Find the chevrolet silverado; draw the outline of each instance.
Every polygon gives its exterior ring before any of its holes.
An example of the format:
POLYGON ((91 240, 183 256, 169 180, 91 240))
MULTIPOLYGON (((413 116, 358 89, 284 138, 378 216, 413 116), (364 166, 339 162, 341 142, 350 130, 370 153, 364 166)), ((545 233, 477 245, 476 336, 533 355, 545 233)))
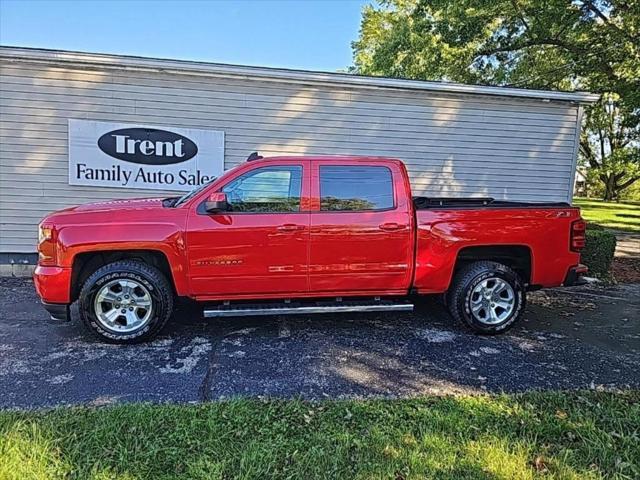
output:
POLYGON ((181 197, 100 202, 70 208, 48 215, 39 225, 39 259, 34 275, 36 289, 51 317, 60 320, 70 319, 70 305, 78 300, 80 317, 89 330, 107 342, 132 343, 146 340, 157 334, 171 317, 176 299, 182 296, 201 303, 205 317, 302 313, 410 310, 417 295, 442 294, 452 317, 478 333, 493 334, 508 330, 522 315, 528 290, 579 283, 587 268, 580 264, 580 251, 585 241, 585 226, 578 209, 563 203, 529 203, 498 201, 488 198, 448 198, 412 197, 408 173, 400 160, 372 157, 282 157, 264 158, 253 155, 250 160, 181 197))

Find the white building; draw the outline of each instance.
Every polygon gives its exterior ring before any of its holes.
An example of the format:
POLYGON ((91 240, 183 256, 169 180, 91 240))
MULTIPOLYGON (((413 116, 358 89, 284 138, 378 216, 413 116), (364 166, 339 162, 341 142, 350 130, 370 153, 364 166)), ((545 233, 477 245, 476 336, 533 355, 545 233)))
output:
MULTIPOLYGON (((411 174, 414 194, 432 196, 479 196, 513 200, 570 202, 573 188, 582 106, 598 98, 588 93, 566 93, 366 77, 340 74, 35 49, 0 47, 0 264, 35 262, 36 226, 46 213, 72 205, 96 200, 161 195, 177 188, 184 190, 190 185, 166 184, 133 182, 107 175, 106 170, 130 163, 106 152, 98 143, 101 137, 117 139, 122 156, 132 128, 164 130, 161 144, 135 139, 132 145, 153 159, 157 148, 167 150, 171 142, 193 141, 195 148, 187 173, 208 172, 214 174, 244 161, 253 150, 265 156, 285 154, 348 154, 389 156, 403 159, 411 174), (102 167, 100 178, 87 178, 86 169, 102 167), (113 132, 120 129, 127 130, 117 138, 113 132)), ((184 156, 183 143, 175 143, 175 155, 184 156)), ((167 173, 174 167, 165 163, 154 170, 167 173)))

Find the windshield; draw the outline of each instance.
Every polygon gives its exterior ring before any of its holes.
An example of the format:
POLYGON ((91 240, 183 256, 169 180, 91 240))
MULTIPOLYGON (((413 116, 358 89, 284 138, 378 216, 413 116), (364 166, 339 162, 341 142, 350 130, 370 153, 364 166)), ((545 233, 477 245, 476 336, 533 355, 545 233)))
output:
POLYGON ((172 206, 177 207, 189 200, 199 193, 205 188, 218 178, 214 177, 207 182, 202 184, 184 195, 178 198, 172 206))

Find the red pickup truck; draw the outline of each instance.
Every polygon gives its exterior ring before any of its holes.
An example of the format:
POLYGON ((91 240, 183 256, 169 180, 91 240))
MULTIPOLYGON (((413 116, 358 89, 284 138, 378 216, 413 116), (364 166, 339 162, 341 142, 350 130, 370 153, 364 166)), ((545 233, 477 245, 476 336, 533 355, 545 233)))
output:
POLYGON ((39 261, 34 276, 37 291, 52 319, 69 320, 69 305, 78 299, 80 315, 85 325, 106 342, 135 343, 155 336, 170 318, 176 297, 186 297, 204 304, 204 317, 300 313, 411 310, 415 295, 444 294, 451 315, 478 333, 501 333, 514 324, 524 311, 526 290, 579 283, 587 268, 580 264, 580 250, 585 244, 585 226, 578 209, 565 204, 534 204, 477 199, 412 198, 408 174, 401 160, 370 157, 278 157, 248 161, 182 197, 101 202, 66 209, 47 216, 39 226, 39 261))

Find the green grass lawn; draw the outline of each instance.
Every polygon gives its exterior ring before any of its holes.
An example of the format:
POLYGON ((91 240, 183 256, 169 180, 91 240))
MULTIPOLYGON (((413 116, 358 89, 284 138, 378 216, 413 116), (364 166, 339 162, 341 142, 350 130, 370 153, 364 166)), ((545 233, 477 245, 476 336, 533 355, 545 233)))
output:
POLYGON ((609 228, 623 231, 640 232, 640 203, 624 203, 606 202, 598 200, 578 198, 574 198, 573 203, 581 208, 583 218, 589 221, 609 228))
POLYGON ((572 393, 534 393, 514 396, 432 397, 410 400, 331 401, 325 402, 239 400, 186 406, 136 404, 98 408, 64 408, 43 412, 0 412, 0 479, 173 479, 272 478, 295 479, 327 478, 396 479, 425 478, 450 479, 607 478, 640 479, 640 390, 621 393, 584 392, 572 393))

